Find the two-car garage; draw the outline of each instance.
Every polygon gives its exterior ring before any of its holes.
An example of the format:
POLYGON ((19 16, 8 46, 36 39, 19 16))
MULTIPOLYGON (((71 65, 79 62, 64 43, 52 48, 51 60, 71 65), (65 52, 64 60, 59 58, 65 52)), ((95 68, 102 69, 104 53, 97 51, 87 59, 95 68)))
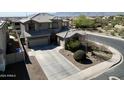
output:
POLYGON ((40 46, 44 46, 50 44, 50 36, 42 36, 40 37, 28 38, 28 46, 31 47, 40 46))

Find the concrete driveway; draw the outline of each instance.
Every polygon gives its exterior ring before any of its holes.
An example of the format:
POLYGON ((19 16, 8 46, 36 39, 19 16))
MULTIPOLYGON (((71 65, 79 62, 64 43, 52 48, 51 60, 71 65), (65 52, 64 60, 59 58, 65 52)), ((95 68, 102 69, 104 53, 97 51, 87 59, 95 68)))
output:
POLYGON ((38 61, 40 65, 44 71, 48 79, 53 80, 57 80, 65 78, 76 73, 80 71, 80 70, 69 61, 58 52, 58 47, 52 46, 46 46, 48 47, 37 48, 39 47, 35 48, 34 49, 32 52, 29 52, 29 55, 31 55, 35 56, 38 61))

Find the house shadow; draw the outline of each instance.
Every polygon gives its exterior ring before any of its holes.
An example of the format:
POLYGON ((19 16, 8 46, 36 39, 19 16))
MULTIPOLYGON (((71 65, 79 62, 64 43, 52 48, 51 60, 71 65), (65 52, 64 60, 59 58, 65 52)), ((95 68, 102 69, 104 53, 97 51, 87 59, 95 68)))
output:
POLYGON ((50 45, 41 46, 31 47, 32 49, 36 51, 39 50, 50 50, 55 48, 59 46, 56 44, 48 44, 50 45))
POLYGON ((0 72, 0 80, 30 80, 28 72, 26 66, 24 62, 19 62, 17 63, 11 64, 6 66, 6 70, 4 72, 0 72))

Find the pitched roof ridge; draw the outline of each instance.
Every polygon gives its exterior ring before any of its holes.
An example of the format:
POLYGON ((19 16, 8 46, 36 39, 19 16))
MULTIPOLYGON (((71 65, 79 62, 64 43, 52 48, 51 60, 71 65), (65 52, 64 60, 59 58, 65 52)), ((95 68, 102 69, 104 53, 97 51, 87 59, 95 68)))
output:
POLYGON ((56 17, 53 15, 49 13, 36 13, 36 14, 33 14, 27 17, 27 18, 24 18, 24 20, 22 19, 21 22, 23 22, 24 21, 25 22, 25 19, 27 21, 27 20, 34 20, 36 16, 37 17, 38 15, 41 15, 41 16, 48 16, 48 18, 52 19, 53 17, 56 17), (23 21, 22 20, 23 20, 23 21))
POLYGON ((2 21, 0 24, 0 28, 2 28, 7 22, 6 21, 2 21))
POLYGON ((30 20, 31 19, 41 14, 42 13, 39 13, 35 14, 32 16, 31 16, 30 20))
POLYGON ((33 18, 41 14, 46 14, 51 16, 55 16, 49 13, 38 13, 34 15, 30 18, 33 18))

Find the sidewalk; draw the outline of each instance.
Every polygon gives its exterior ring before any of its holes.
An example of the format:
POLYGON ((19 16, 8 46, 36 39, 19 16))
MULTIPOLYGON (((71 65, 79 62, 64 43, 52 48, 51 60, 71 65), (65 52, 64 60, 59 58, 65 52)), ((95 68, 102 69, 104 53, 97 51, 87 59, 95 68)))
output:
POLYGON ((93 33, 89 31, 86 31, 87 34, 95 35, 98 36, 105 37, 118 40, 124 41, 124 39, 118 37, 105 35, 100 33, 93 33))

